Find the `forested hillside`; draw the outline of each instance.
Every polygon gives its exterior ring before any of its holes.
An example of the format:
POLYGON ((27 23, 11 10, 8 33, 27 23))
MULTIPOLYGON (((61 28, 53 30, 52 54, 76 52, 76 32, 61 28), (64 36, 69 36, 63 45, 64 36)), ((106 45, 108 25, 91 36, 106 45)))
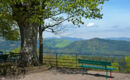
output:
POLYGON ((130 42, 124 41, 108 40, 101 39, 95 38, 96 39, 86 40, 76 41, 63 48, 57 49, 58 48, 52 49, 53 48, 49 49, 53 52, 62 53, 73 53, 84 54, 98 56, 96 55, 101 56, 118 56, 116 57, 121 56, 130 56, 130 42))
POLYGON ((69 40, 59 39, 45 39, 44 42, 44 47, 51 48, 63 48, 67 46, 73 42, 74 41, 69 40))
MULTIPOLYGON (((122 56, 130 56, 130 42, 126 41, 110 40, 96 38, 88 40, 79 40, 73 41, 75 40, 59 39, 50 38, 48 39, 44 39, 44 52, 47 53, 73 53, 84 54, 94 56, 112 56, 116 57, 120 56, 124 57, 122 56)), ((12 50, 18 47, 19 47, 20 43, 20 41, 11 41, 0 39, 1 40, 0 43, 0 50, 12 50)))
MULTIPOLYGON (((44 41, 44 48, 50 48, 48 49, 57 48, 63 48, 67 46, 73 42, 76 41, 81 40, 77 38, 73 38, 66 37, 62 38, 58 39, 60 38, 45 38, 44 41)), ((6 40, 1 37, 0 38, 0 50, 3 51, 9 51, 14 49, 20 46, 20 41, 14 41, 6 40)), ((38 44, 39 42, 38 40, 37 47, 40 45, 38 44)))

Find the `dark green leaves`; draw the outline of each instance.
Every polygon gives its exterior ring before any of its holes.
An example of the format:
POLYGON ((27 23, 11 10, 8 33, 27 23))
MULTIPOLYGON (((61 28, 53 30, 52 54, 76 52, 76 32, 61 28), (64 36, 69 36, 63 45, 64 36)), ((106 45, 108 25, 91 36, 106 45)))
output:
MULTIPOLYGON (((106 0, 0 0, 0 17, 2 20, 4 19, 8 20, 6 22, 8 25, 8 22, 17 22, 15 23, 9 23, 9 27, 11 28, 9 31, 10 34, 14 34, 15 33, 10 32, 12 28, 12 25, 15 24, 32 23, 40 24, 42 19, 43 20, 48 19, 53 17, 57 18, 62 17, 64 17, 65 14, 66 15, 70 18, 69 19, 68 21, 71 21, 73 24, 78 25, 83 24, 84 22, 82 19, 83 17, 87 19, 90 18, 102 18, 102 14, 103 15, 101 12, 102 6, 106 0), (60 15, 62 15, 64 16, 58 16, 60 15)), ((0 24, 1 24, 0 26, 4 26, 2 27, 6 26, 1 23, 0 24)), ((17 29, 16 31, 12 30, 14 31, 12 32, 17 32, 17 29)), ((1 31, 3 30, 2 28, 1 31)), ((12 36, 15 37, 17 36, 12 36)), ((6 27, 5 28, 6 30, 6 27)))

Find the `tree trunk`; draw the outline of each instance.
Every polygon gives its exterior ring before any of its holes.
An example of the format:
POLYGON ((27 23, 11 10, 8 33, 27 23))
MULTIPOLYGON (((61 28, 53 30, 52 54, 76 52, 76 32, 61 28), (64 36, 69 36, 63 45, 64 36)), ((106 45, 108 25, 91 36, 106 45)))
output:
POLYGON ((20 65, 23 66, 33 66, 31 65, 35 66, 33 65, 38 65, 39 60, 38 62, 37 49, 37 40, 38 26, 34 23, 21 23, 23 24, 19 24, 20 31, 21 37, 21 60, 20 65))
POLYGON ((42 35, 43 37, 42 32, 43 32, 41 26, 39 28, 39 58, 40 64, 43 64, 43 38, 42 35))

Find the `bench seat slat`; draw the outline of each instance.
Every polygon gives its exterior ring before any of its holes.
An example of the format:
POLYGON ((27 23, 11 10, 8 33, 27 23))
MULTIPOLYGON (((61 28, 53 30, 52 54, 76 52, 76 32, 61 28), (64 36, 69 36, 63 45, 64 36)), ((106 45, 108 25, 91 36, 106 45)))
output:
POLYGON ((114 70, 114 68, 108 68, 97 66, 84 65, 79 66, 82 68, 90 68, 97 69, 110 70, 114 70))
POLYGON ((18 57, 12 57, 7 59, 10 61, 11 60, 18 60, 20 58, 18 57))

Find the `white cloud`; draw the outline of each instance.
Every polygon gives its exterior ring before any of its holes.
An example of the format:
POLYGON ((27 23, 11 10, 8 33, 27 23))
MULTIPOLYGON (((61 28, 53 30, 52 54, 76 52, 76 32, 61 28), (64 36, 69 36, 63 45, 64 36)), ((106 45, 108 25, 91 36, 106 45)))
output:
POLYGON ((95 23, 91 22, 87 24, 87 27, 91 27, 95 25, 95 23))

